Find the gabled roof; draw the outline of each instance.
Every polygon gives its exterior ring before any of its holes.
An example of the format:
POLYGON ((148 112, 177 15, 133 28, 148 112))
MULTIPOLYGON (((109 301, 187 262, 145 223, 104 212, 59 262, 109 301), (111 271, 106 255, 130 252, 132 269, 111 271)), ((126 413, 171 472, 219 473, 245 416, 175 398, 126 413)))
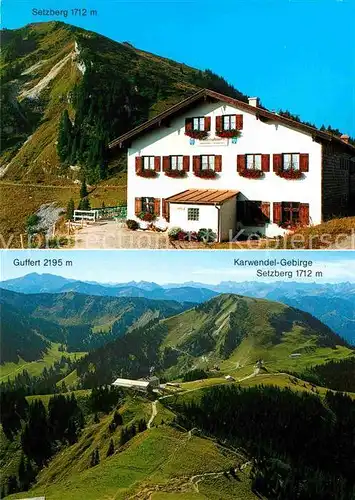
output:
POLYGON ((149 385, 149 381, 136 380, 119 378, 114 381, 112 385, 129 388, 139 387, 140 388, 147 388, 149 385))
POLYGON ((207 189, 189 189, 184 191, 170 197, 166 198, 166 201, 174 203, 206 204, 218 204, 216 205, 222 204, 226 201, 234 197, 238 194, 238 191, 225 190, 207 189))
POLYGON ((208 89, 202 89, 186 99, 185 99, 161 113, 110 142, 108 146, 110 150, 118 146, 123 147, 125 143, 145 133, 150 130, 160 127, 163 123, 195 106, 199 101, 208 100, 219 101, 224 102, 245 111, 255 114, 258 119, 262 119, 279 123, 291 128, 296 129, 313 136, 313 138, 325 142, 334 142, 348 150, 353 154, 355 153, 355 146, 345 142, 337 136, 302 123, 269 111, 263 108, 254 106, 208 89))

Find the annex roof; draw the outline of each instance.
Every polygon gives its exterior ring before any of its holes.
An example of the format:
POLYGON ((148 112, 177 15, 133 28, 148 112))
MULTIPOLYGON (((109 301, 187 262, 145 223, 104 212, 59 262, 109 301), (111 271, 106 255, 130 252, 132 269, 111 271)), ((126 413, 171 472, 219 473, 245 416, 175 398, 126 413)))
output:
POLYGON ((206 189, 189 189, 169 197, 165 200, 171 203, 179 203, 202 204, 222 204, 228 200, 236 196, 239 191, 226 190, 206 189))
POLYGON ((280 123, 288 127, 310 134, 313 138, 326 142, 333 142, 354 154, 355 150, 355 146, 344 141, 339 137, 329 133, 289 118, 285 117, 261 107, 251 105, 247 103, 213 91, 208 89, 201 89, 201 90, 140 125, 120 136, 109 143, 108 148, 122 147, 132 139, 147 132, 152 129, 161 127, 163 125, 168 123, 171 118, 186 111, 196 105, 199 101, 208 100, 225 102, 242 110, 255 114, 256 118, 269 122, 273 122, 280 123))
POLYGON ((137 380, 119 378, 114 381, 112 385, 118 386, 121 387, 132 388, 136 387, 144 389, 148 387, 149 385, 149 381, 137 380))

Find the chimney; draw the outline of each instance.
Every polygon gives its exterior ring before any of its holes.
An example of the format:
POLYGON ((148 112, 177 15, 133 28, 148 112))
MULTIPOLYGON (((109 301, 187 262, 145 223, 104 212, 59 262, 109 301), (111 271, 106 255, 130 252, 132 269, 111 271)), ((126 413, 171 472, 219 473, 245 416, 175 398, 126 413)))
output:
POLYGON ((259 98, 257 97, 250 97, 248 98, 249 104, 250 106, 257 107, 259 106, 259 98))
POLYGON ((348 143, 349 143, 349 135, 344 134, 340 136, 340 138, 343 142, 348 143))

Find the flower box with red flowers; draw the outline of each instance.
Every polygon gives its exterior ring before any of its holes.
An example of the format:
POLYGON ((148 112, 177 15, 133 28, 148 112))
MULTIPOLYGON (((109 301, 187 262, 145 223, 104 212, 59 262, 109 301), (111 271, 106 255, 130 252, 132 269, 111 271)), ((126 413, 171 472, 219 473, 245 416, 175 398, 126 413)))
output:
POLYGON ((216 131, 216 135, 222 138, 237 138, 241 136, 241 134, 240 130, 235 129, 225 130, 221 129, 217 129, 216 131))
POLYGON ((153 222, 157 218, 156 214, 148 212, 143 211, 138 214, 138 218, 142 220, 142 221, 149 222, 153 222))
POLYGON ((212 169, 200 169, 196 171, 194 171, 194 175, 197 177, 203 178, 206 179, 213 179, 217 177, 217 173, 212 169))
POLYGON ((195 130, 191 129, 193 130, 186 130, 185 133, 188 137, 201 140, 205 139, 208 135, 208 131, 202 130, 204 131, 199 130, 195 130))
POLYGON ((244 177, 252 179, 259 179, 263 177, 264 176, 264 172, 260 170, 254 169, 245 169, 241 171, 240 170, 239 174, 244 177))
POLYGON ((279 176, 279 177, 290 180, 295 180, 300 179, 303 177, 303 173, 300 170, 296 169, 291 169, 287 170, 281 170, 275 173, 279 176))
POLYGON ((148 178, 155 178, 158 176, 158 172, 154 171, 156 170, 148 169, 141 169, 136 172, 137 176, 148 178))
POLYGON ((164 172, 166 176, 173 178, 181 178, 186 177, 186 171, 182 170, 174 169, 169 169, 164 172))

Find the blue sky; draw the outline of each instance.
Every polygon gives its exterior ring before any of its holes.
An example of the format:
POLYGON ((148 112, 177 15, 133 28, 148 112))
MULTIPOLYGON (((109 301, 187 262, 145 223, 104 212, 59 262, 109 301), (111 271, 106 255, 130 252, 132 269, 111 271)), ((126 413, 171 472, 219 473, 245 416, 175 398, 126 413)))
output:
POLYGON ((354 34, 355 0, 236 0, 213 2, 209 0, 119 1, 75 2, 63 0, 59 3, 51 0, 41 1, 2 0, 2 26, 9 29, 20 27, 31 22, 59 20, 101 33, 117 41, 129 41, 139 48, 203 69, 208 68, 223 76, 245 94, 259 96, 266 107, 273 110, 286 109, 319 126, 323 123, 355 136, 355 42, 354 34), (39 16, 32 13, 32 8, 43 9, 68 9, 68 16, 39 16), (77 17, 70 12, 73 7, 98 10, 97 16, 77 17))
POLYGON ((103 251, 98 250, 78 251, 41 250, 37 251, 13 251, 7 250, 0 253, 1 262, 0 273, 1 281, 14 278, 34 272, 55 274, 83 281, 97 281, 103 283, 116 283, 132 281, 153 281, 160 284, 191 281, 214 284, 223 281, 261 281, 270 282, 284 280, 288 278, 256 278, 256 270, 278 269, 287 271, 302 268, 301 266, 279 266, 274 267, 260 266, 252 267, 234 266, 234 259, 255 260, 276 259, 300 259, 313 262, 309 269, 322 272, 324 277, 315 279, 298 278, 294 275, 290 281, 329 283, 349 281, 355 283, 355 252, 347 251, 250 251, 191 251, 141 250, 103 251), (73 264, 69 267, 44 267, 44 259, 63 259, 63 263, 70 260, 73 264), (15 259, 23 261, 27 259, 40 260, 40 266, 15 266, 15 259))

